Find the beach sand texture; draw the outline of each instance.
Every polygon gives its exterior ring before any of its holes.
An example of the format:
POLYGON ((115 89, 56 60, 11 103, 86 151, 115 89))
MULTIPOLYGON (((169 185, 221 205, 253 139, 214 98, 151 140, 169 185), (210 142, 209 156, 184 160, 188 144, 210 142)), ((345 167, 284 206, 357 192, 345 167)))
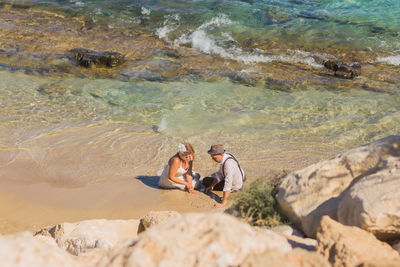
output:
MULTIPOLYGON (((71 222, 95 218, 118 219, 141 218, 151 210, 176 210, 180 212, 201 211, 210 210, 222 194, 217 193, 210 196, 203 193, 191 194, 178 190, 165 190, 158 188, 157 170, 161 169, 175 151, 178 141, 153 132, 151 129, 136 129, 124 126, 120 127, 97 125, 75 125, 61 129, 29 129, 25 129, 22 136, 8 136, 7 140, 2 139, 0 175, 0 196, 2 204, 0 208, 0 233, 10 233, 25 230, 34 231, 42 227, 62 222, 71 222)), ((239 158, 250 180, 260 177, 274 170, 299 168, 335 153, 330 149, 316 153, 306 153, 297 146, 291 147, 287 146, 284 151, 280 146, 270 147, 268 155, 252 157, 257 148, 251 147, 236 151, 232 150, 239 158)), ((211 141, 197 140, 195 165, 196 171, 203 175, 210 174, 218 168, 206 152, 211 141)), ((242 146, 251 146, 250 142, 242 146)))

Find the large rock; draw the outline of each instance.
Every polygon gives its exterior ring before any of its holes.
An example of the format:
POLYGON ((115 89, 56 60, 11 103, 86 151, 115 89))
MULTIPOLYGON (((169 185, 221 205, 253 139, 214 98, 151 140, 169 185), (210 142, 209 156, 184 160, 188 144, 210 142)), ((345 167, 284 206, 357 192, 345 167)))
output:
POLYGON ((183 266, 187 267, 192 266, 236 266, 242 263, 249 254, 256 253, 261 253, 267 250, 274 249, 286 254, 292 249, 286 239, 271 231, 257 231, 248 225, 229 215, 220 213, 198 214, 192 214, 185 214, 180 217, 169 220, 165 223, 153 226, 141 234, 135 239, 108 252, 108 255, 98 262, 97 266, 183 266))
POLYGON ((52 267, 56 266, 75 267, 80 265, 73 256, 58 247, 39 240, 41 239, 34 238, 30 232, 24 232, 13 236, 0 236, 0 265, 5 267, 8 266, 31 266, 52 267))
POLYGON ((350 189, 345 192, 343 197, 339 204, 337 215, 338 215, 338 221, 346 225, 357 226, 372 233, 382 240, 394 240, 400 238, 400 169, 389 169, 363 178, 353 185, 350 189))
POLYGON ((75 256, 89 251, 98 248, 106 250, 112 248, 117 243, 123 240, 130 239, 137 236, 140 220, 111 220, 99 219, 97 220, 90 220, 73 223, 65 223, 58 225, 45 228, 37 232, 36 235, 50 236, 56 239, 57 245, 75 256))
POLYGON ((331 159, 314 164, 302 170, 296 171, 289 174, 284 178, 280 186, 277 196, 277 200, 281 209, 289 218, 293 222, 299 227, 309 236, 314 237, 321 217, 328 214, 331 218, 337 219, 337 211, 339 204, 345 193, 351 186, 364 177, 383 171, 393 171, 399 168, 400 164, 400 136, 389 136, 387 137, 340 154, 331 159))
POLYGON ((259 254, 252 254, 239 266, 244 267, 264 267, 274 266, 297 267, 329 267, 331 266, 327 260, 322 256, 314 252, 309 252, 305 250, 301 249, 295 249, 288 253, 283 253, 280 251, 273 250, 269 250, 263 253, 259 254))
POLYGON ((167 222, 169 219, 179 217, 180 215, 178 212, 174 211, 151 211, 141 219, 139 228, 139 232, 141 232, 145 230, 154 225, 167 222))
POLYGON ((393 244, 392 247, 393 249, 399 253, 400 256, 400 240, 399 240, 393 244))
POLYGON ((400 255, 386 243, 380 241, 372 234, 357 227, 349 226, 345 226, 333 220, 327 216, 323 216, 320 227, 317 233, 317 251, 330 261, 330 262, 334 267, 339 266, 399 266, 400 260, 400 255))

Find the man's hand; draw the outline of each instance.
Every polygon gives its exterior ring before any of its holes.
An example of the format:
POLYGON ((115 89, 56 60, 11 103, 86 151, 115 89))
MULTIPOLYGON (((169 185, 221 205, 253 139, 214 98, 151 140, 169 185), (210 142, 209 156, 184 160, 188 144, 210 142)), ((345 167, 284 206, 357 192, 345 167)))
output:
POLYGON ((217 203, 213 206, 218 207, 224 207, 227 203, 228 198, 230 194, 230 191, 224 191, 223 193, 223 197, 221 203, 217 203))
POLYGON ((225 203, 221 202, 223 203, 217 203, 213 206, 220 208, 221 207, 223 207, 227 204, 225 203))

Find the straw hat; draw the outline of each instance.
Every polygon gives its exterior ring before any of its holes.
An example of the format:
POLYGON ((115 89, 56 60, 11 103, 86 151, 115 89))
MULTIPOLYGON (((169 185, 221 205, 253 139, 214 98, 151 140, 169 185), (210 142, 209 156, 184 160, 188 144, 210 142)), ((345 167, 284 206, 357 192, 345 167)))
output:
POLYGON ((225 150, 222 144, 215 144, 211 146, 210 150, 208 150, 208 153, 211 154, 222 154, 226 151, 225 150))

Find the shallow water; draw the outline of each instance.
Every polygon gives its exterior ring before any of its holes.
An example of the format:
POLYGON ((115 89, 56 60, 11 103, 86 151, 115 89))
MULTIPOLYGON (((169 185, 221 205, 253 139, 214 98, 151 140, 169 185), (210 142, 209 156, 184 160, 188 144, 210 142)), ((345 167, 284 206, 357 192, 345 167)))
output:
MULTIPOLYGON (((398 1, 290 1, 275 1, 1 1, 0 16, 0 113, 2 177, 29 181, 46 182, 62 187, 77 187, 102 181, 108 177, 126 178, 136 175, 154 175, 174 152, 176 144, 182 140, 190 140, 201 154, 211 143, 220 142, 239 155, 255 177, 270 169, 297 168, 331 156, 335 153, 392 134, 398 134, 400 127, 399 62, 400 5, 398 1), (126 56, 128 62, 115 69, 84 69, 76 65, 67 52, 77 46, 99 51, 118 51, 126 56), (362 75, 353 80, 339 79, 321 65, 327 59, 343 61, 347 63, 361 62, 362 75), (29 175, 16 171, 25 164, 35 170, 29 175)), ((199 170, 206 171, 210 166, 206 153, 198 155, 199 170)))

